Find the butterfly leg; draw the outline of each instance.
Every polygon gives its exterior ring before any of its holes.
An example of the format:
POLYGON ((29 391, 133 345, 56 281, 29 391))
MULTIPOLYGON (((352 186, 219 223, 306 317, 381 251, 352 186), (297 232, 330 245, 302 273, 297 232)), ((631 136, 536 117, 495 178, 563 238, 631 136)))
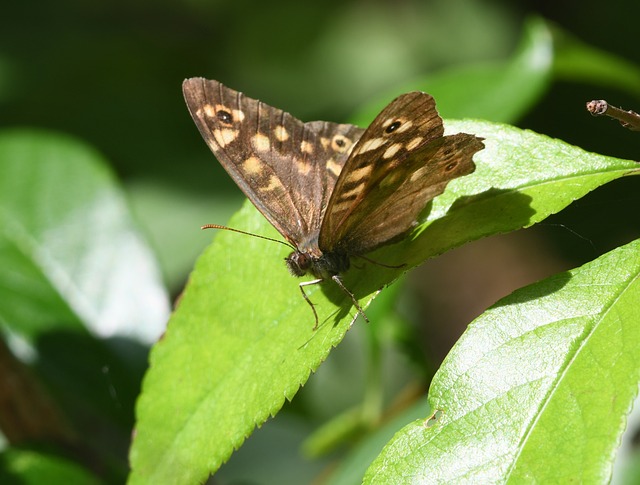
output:
POLYGON ((358 312, 364 319, 369 324, 369 320, 354 295, 347 289, 339 275, 334 275, 331 277, 345 293, 350 296, 354 305, 358 312))
POLYGON ((318 327, 319 319, 313 303, 312 303, 307 295, 304 290, 304 286, 307 286, 321 283, 324 280, 320 278, 313 280, 300 283, 299 286, 302 294, 304 298, 311 308, 313 312, 315 320, 315 324, 313 328, 314 332, 318 327))

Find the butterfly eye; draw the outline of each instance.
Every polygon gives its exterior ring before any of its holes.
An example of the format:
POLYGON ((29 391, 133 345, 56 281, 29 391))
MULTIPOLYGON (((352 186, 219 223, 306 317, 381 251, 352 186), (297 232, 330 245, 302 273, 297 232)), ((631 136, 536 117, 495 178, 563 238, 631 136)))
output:
POLYGON ((401 123, 400 121, 396 121, 394 122, 386 128, 385 132, 387 133, 391 133, 395 131, 400 127, 401 123))
POLYGON ((219 120, 223 123, 227 124, 231 124, 233 120, 232 116, 229 112, 222 110, 218 111, 217 111, 216 115, 219 120))
POLYGON ((310 269, 312 265, 312 261, 309 255, 305 253, 299 251, 295 251, 290 254, 285 259, 286 264, 290 272, 295 276, 304 276, 310 269))

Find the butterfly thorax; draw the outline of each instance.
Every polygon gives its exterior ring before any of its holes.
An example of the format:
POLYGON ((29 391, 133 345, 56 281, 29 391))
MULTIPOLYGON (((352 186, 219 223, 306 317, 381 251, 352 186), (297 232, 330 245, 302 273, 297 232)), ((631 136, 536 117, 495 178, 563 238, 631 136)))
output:
POLYGON ((350 262, 349 258, 346 254, 337 252, 329 253, 322 253, 318 256, 314 256, 311 252, 293 251, 285 260, 287 266, 292 275, 301 277, 308 273, 313 274, 316 278, 325 279, 329 279, 348 270, 350 266, 350 262))

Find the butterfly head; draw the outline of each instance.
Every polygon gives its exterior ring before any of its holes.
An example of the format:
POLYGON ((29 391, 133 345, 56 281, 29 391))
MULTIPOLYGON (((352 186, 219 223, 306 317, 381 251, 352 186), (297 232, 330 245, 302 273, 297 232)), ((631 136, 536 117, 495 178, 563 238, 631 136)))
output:
POLYGON ((312 258, 310 254, 298 251, 294 251, 288 255, 285 259, 286 264, 288 269, 292 275, 300 277, 306 275, 312 265, 312 258))
POLYGON ((346 254, 340 253, 325 253, 317 257, 308 252, 295 250, 285 258, 286 265, 292 275, 300 277, 310 273, 320 279, 329 279, 332 277, 348 270, 350 266, 349 258, 346 254))

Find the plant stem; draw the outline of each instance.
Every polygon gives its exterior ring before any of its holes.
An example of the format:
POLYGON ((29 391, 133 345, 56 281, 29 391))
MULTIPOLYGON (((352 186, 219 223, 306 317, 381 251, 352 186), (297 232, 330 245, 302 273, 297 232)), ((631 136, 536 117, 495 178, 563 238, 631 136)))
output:
POLYGON ((640 131, 640 115, 631 110, 627 111, 615 107, 610 105, 604 100, 592 100, 586 104, 586 109, 594 116, 608 116, 619 121, 623 127, 627 128, 632 131, 640 131))

